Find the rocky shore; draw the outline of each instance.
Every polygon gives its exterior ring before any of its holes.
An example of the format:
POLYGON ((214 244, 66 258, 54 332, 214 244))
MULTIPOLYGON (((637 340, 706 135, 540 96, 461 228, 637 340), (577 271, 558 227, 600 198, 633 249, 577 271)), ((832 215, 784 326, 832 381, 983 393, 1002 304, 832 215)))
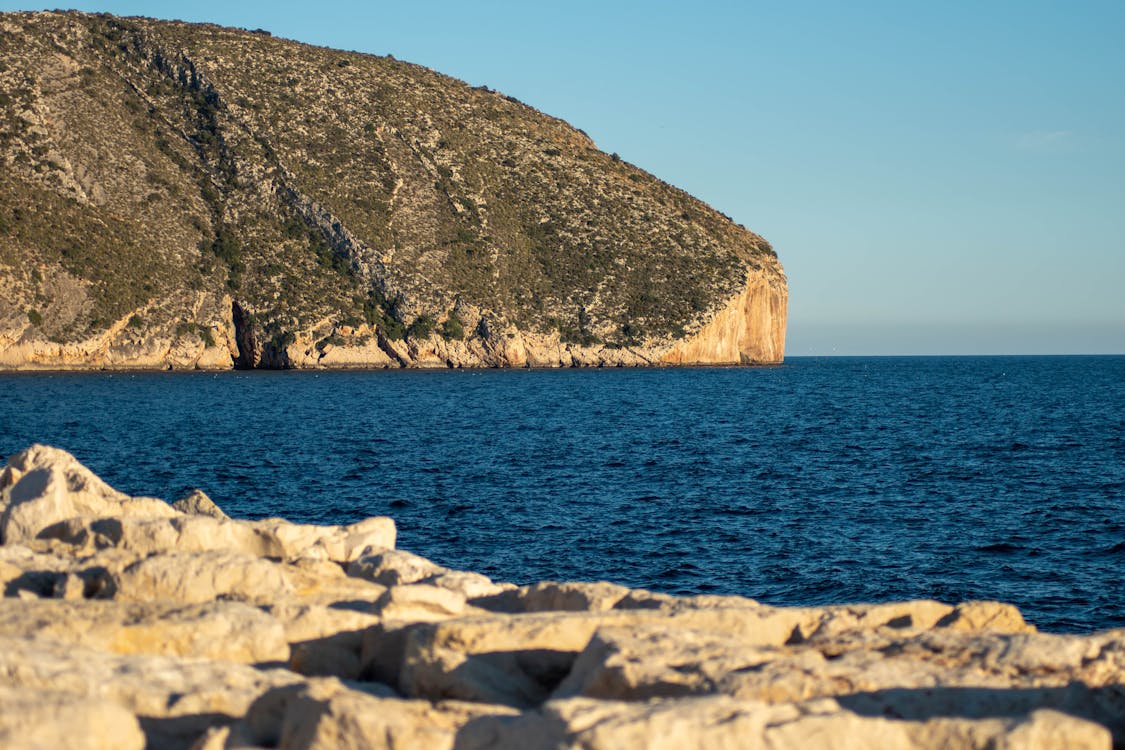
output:
POLYGON ((488 748, 1104 748, 1125 744, 1125 631, 1078 636, 1037 633, 1012 606, 994 602, 941 603, 932 601, 777 609, 741 597, 676 597, 604 583, 538 583, 522 587, 447 568, 397 548, 392 519, 372 518, 350 526, 308 526, 279 520, 231 520, 199 490, 171 504, 152 498, 126 496, 110 487, 63 450, 36 445, 10 459, 0 480, 0 748, 442 748, 469 750, 488 748))
POLYGON ((709 365, 777 364, 783 361, 788 297, 779 263, 766 272, 748 274, 745 287, 729 299, 697 332, 683 339, 624 346, 566 341, 557 333, 522 331, 517 326, 490 323, 479 310, 462 307, 461 316, 470 323, 472 334, 463 339, 448 339, 437 333, 395 341, 380 335, 377 327, 365 324, 354 326, 323 323, 317 328, 295 332, 291 340, 268 342, 240 323, 230 296, 213 298, 200 294, 192 308, 208 311, 206 333, 210 346, 199 339, 197 328, 185 329, 182 322, 140 331, 128 325, 133 316, 147 314, 147 310, 131 311, 104 331, 74 342, 52 341, 38 336, 24 314, 0 320, 0 371, 221 371, 235 369, 317 369, 346 370, 482 368, 642 367, 709 365))

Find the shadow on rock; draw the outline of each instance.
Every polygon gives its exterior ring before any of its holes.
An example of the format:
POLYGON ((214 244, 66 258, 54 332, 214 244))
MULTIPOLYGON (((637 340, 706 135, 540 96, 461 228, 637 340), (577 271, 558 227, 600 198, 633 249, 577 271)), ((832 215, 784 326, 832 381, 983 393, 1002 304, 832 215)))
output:
POLYGON ((917 721, 924 721, 937 718, 960 718, 973 719, 1023 716, 1039 709, 1050 709, 1101 724, 1112 731, 1115 746, 1125 746, 1125 685, 1111 685, 1103 687, 1091 687, 1081 683, 1073 683, 1063 687, 1019 688, 955 687, 897 688, 840 696, 836 699, 841 706, 861 716, 886 717, 917 721))

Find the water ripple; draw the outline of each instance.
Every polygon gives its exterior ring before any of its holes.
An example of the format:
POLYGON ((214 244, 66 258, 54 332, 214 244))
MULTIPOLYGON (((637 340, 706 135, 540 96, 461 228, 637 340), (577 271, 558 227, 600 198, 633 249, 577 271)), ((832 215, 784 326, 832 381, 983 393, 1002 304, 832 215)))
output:
POLYGON ((978 598, 1012 601, 1043 630, 1084 630, 1125 625, 1119 566, 1125 551, 1125 357, 797 359, 777 368, 571 371, 21 375, 0 376, 0 447, 9 454, 33 442, 59 444, 125 492, 173 498, 198 485, 235 517, 281 516, 307 522, 350 522, 368 515, 389 514, 398 522, 402 547, 450 565, 521 583, 544 579, 603 579, 675 593, 730 593, 784 605, 927 597, 950 601, 978 598))

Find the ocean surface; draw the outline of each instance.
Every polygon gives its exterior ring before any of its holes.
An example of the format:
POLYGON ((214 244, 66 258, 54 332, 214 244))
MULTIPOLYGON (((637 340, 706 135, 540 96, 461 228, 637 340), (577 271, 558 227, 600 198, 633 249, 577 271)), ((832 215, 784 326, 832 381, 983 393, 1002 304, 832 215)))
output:
POLYGON ((277 515, 300 522, 346 523, 371 515, 391 515, 399 527, 399 546, 451 566, 514 582, 603 579, 679 594, 741 594, 772 604, 795 605, 930 598, 946 601, 997 599, 1017 604, 1031 622, 1048 631, 1075 632, 1125 626, 1125 357, 795 358, 778 367, 643 370, 307 372, 0 375, 0 449, 6 456, 38 441, 65 448, 123 492, 173 498, 199 486, 232 516, 251 518, 277 515))

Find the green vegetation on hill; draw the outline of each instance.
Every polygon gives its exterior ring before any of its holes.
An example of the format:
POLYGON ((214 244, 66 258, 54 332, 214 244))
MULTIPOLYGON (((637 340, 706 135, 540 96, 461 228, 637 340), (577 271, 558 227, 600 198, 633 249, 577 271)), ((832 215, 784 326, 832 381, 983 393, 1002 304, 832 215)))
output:
POLYGON ((768 243, 688 195, 596 147, 582 132, 504 96, 392 58, 334 51, 233 28, 72 13, 0 14, 0 280, 12 291, 0 304, 0 319, 35 316, 43 335, 59 341, 76 341, 138 313, 136 328, 199 325, 185 313, 194 294, 229 295, 248 313, 260 340, 279 346, 327 321, 345 325, 372 324, 392 341, 438 334, 449 342, 472 336, 482 316, 537 332, 558 332, 564 342, 621 346, 683 338, 742 287, 748 268, 773 259, 768 243))

